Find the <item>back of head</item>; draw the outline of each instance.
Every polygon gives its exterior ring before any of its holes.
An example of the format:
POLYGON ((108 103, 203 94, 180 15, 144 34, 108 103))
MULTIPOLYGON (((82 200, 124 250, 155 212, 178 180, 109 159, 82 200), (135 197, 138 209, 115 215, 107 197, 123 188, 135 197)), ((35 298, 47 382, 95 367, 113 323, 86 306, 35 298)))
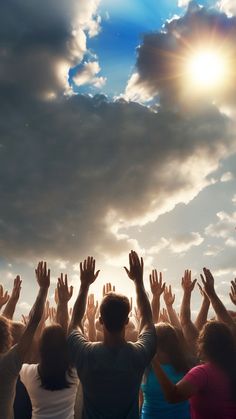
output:
POLYGON ((45 328, 42 334, 39 347, 40 355, 39 373, 42 387, 48 390, 59 390, 64 388, 68 388, 70 385, 67 379, 67 374, 69 371, 69 358, 68 354, 66 334, 60 325, 56 324, 45 328))
POLYGON ((236 400, 236 345, 234 337, 231 331, 227 325, 221 322, 217 321, 208 321, 204 326, 200 333, 198 340, 198 346, 199 356, 206 360, 211 362, 220 368, 225 371, 229 378, 231 383, 232 392, 234 400, 236 400))
POLYGON ((19 341, 25 330, 25 326, 22 322, 12 321, 11 324, 11 328, 13 340, 13 344, 17 344, 19 341))
POLYGON ((12 338, 11 329, 11 325, 9 320, 2 316, 0 316, 0 353, 3 353, 9 350, 12 344, 13 339, 12 338))
POLYGON ((102 321, 106 329, 111 333, 118 333, 122 331, 125 325, 128 321, 128 317, 130 310, 130 306, 129 299, 125 296, 111 292, 105 296, 102 301, 100 308, 100 312, 102 321))
POLYGON ((189 368, 186 355, 180 343, 180 341, 175 329, 175 328, 168 323, 159 323, 154 327, 156 328, 158 345, 158 349, 167 356, 170 364, 175 368, 176 372, 180 372, 185 373, 187 372, 189 368))

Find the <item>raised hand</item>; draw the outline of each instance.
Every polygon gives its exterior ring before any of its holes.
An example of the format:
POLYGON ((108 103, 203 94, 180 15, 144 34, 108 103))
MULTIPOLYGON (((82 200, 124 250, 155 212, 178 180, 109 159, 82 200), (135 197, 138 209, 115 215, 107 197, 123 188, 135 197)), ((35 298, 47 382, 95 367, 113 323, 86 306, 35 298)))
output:
POLYGON ((205 291, 202 287, 200 283, 197 282, 198 287, 201 294, 203 298, 209 300, 207 295, 205 291))
POLYGON ((10 297, 7 291, 4 292, 3 286, 1 284, 0 286, 0 310, 1 308, 1 307, 7 303, 10 297))
POLYGON ((215 294, 214 283, 214 278, 210 270, 206 268, 203 268, 203 270, 205 277, 201 274, 201 278, 203 285, 203 290, 207 295, 209 298, 213 295, 215 294))
POLYGON ((96 305, 95 306, 94 298, 94 294, 90 294, 88 297, 87 309, 86 314, 89 322, 95 322, 95 319, 98 308, 98 301, 96 301, 96 305))
POLYGON ((36 277, 40 288, 44 289, 48 289, 50 285, 50 269, 47 269, 47 263, 42 261, 40 261, 35 271, 36 277))
POLYGON ((159 321, 170 323, 170 320, 169 319, 167 310, 164 308, 163 308, 160 313, 159 317, 159 321))
POLYGON ((165 286, 164 293, 163 295, 166 306, 172 306, 175 300, 175 294, 172 294, 172 289, 170 284, 169 287, 165 286))
POLYGON ((57 307, 59 301, 58 296, 58 290, 56 286, 54 293, 54 300, 57 307))
POLYGON ((17 301, 18 301, 20 296, 21 286, 22 280, 21 280, 19 275, 18 274, 14 280, 13 290, 12 291, 11 298, 17 301))
POLYGON ((134 281, 139 283, 143 281, 143 260, 142 256, 139 260, 139 257, 135 251, 131 250, 131 251, 129 254, 129 263, 130 267, 129 271, 125 266, 124 268, 126 272, 130 279, 134 281))
POLYGON ((94 257, 87 257, 87 259, 85 259, 83 263, 81 261, 80 266, 80 275, 81 285, 89 286, 90 285, 95 281, 100 271, 99 269, 95 274, 95 259, 92 258, 94 257))
POLYGON ((162 294, 165 288, 165 283, 162 283, 162 273, 160 272, 159 277, 158 279, 158 275, 156 268, 155 270, 152 270, 152 272, 149 276, 150 286, 153 296, 158 297, 162 294))
POLYGON ((73 294, 73 286, 68 287, 68 283, 67 274, 65 274, 65 278, 64 280, 63 275, 61 272, 61 276, 58 278, 57 289, 58 302, 61 303, 67 303, 71 298, 73 294))
POLYGON ((110 283, 105 283, 107 284, 103 285, 103 297, 105 297, 105 295, 106 295, 110 292, 115 292, 115 286, 111 286, 113 285, 110 283))
POLYGON ((191 280, 191 270, 185 270, 184 275, 182 278, 181 284, 184 291, 185 292, 192 292, 195 286, 197 279, 191 280))
POLYGON ((234 305, 236 305, 236 278, 232 281, 231 282, 231 292, 229 294, 231 300, 234 305))
POLYGON ((55 307, 49 307, 49 320, 51 324, 55 324, 56 322, 56 317, 57 311, 55 307))

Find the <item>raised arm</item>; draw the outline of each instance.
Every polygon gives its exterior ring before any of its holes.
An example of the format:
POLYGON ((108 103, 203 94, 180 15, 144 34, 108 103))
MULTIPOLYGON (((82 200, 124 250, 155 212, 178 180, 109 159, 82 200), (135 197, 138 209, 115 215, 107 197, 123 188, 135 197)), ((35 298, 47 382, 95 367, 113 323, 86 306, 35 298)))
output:
POLYGON ((58 300, 56 316, 56 320, 62 327, 67 334, 69 316, 68 315, 68 302, 71 298, 73 294, 73 288, 72 286, 68 287, 68 283, 67 276, 66 274, 64 280, 63 275, 62 273, 59 279, 58 277, 57 290, 57 296, 58 300))
POLYGON ((39 262, 37 269, 35 271, 37 280, 39 287, 39 292, 33 307, 31 311, 30 318, 25 330, 17 346, 18 352, 22 360, 23 360, 32 342, 34 334, 40 321, 44 311, 44 308, 50 284, 50 270, 48 270, 46 262, 39 262))
POLYGON ((196 352, 196 343, 198 335, 198 331, 191 319, 191 294, 193 290, 197 280, 191 281, 191 270, 185 270, 184 276, 182 279, 182 287, 184 292, 180 312, 180 321, 184 336, 188 344, 190 349, 192 350, 195 355, 196 352))
POLYGON ((1 284, 0 287, 0 310, 4 304, 5 305, 8 301, 10 297, 7 291, 4 292, 3 286, 1 284))
POLYGON ((16 305, 18 301, 20 296, 21 286, 22 281, 21 280, 19 275, 16 275, 18 276, 14 279, 14 283, 11 295, 3 311, 2 315, 11 320, 12 319, 15 311, 16 305))
POLYGON ((164 290, 164 294, 163 295, 166 306, 166 307, 170 321, 173 327, 178 328, 176 329, 181 330, 181 326, 180 321, 176 312, 173 307, 173 306, 175 299, 175 294, 172 293, 172 289, 170 284, 168 288, 167 285, 164 290))
POLYGON ((82 320, 85 314, 87 298, 90 285, 96 280, 100 271, 95 272, 95 259, 92 257, 88 257, 84 261, 80 263, 80 281, 81 281, 79 293, 73 308, 71 320, 69 330, 71 332, 79 327, 83 334, 82 320))
POLYGON ((129 270, 125 267, 126 272, 130 279, 133 280, 135 285, 137 298, 137 303, 138 309, 140 313, 140 332, 153 327, 153 321, 151 307, 145 289, 143 281, 143 259, 138 257, 137 252, 131 251, 129 255, 129 262, 130 268, 129 270))
POLYGON ((202 274, 201 276, 203 287, 204 292, 206 293, 210 301, 218 319, 218 320, 223 322, 227 324, 232 329, 235 334, 236 332, 236 326, 233 319, 232 318, 228 312, 222 301, 221 301, 216 292, 214 286, 214 278, 210 270, 206 268, 203 268, 204 277, 202 274))
POLYGON ((204 291, 199 283, 198 284, 198 285, 200 292, 202 296, 203 297, 201 306, 199 312, 195 321, 195 326, 199 332, 207 321, 208 311, 209 311, 210 301, 207 295, 204 291))
POLYGON ((234 305, 236 305, 236 278, 232 281, 231 282, 231 292, 229 294, 231 300, 234 305))
POLYGON ((153 318, 154 323, 158 323, 159 318, 160 304, 160 298, 165 288, 165 283, 162 283, 162 274, 160 271, 159 278, 158 277, 157 269, 151 271, 153 272, 149 275, 150 286, 152 294, 152 301, 151 303, 153 318))
POLYGON ((96 306, 95 303, 94 298, 94 294, 90 294, 88 297, 87 309, 86 313, 88 321, 88 335, 89 341, 93 342, 97 341, 97 334, 95 325, 95 321, 96 315, 98 308, 98 301, 96 301, 96 306))

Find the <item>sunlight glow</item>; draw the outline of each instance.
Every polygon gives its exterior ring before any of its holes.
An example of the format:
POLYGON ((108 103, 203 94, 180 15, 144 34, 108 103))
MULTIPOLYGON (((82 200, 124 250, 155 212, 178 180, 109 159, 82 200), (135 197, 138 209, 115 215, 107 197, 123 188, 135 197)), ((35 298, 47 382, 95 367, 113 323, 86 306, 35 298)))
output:
POLYGON ((187 74, 190 81, 198 89, 202 89, 206 90, 217 89, 223 87, 227 73, 227 63, 224 55, 217 51, 209 49, 199 50, 191 55, 191 57, 187 59, 187 74))

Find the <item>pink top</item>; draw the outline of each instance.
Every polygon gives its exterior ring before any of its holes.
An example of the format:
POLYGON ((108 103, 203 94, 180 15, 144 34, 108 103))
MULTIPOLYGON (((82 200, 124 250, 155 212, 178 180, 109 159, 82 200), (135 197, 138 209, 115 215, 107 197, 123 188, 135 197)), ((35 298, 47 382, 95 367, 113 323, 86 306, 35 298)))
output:
POLYGON ((206 363, 193 368, 184 376, 183 380, 188 382, 195 386, 198 390, 196 394, 190 398, 191 414, 191 419, 236 419, 236 402, 232 401, 229 379, 223 371, 211 363, 206 363))

